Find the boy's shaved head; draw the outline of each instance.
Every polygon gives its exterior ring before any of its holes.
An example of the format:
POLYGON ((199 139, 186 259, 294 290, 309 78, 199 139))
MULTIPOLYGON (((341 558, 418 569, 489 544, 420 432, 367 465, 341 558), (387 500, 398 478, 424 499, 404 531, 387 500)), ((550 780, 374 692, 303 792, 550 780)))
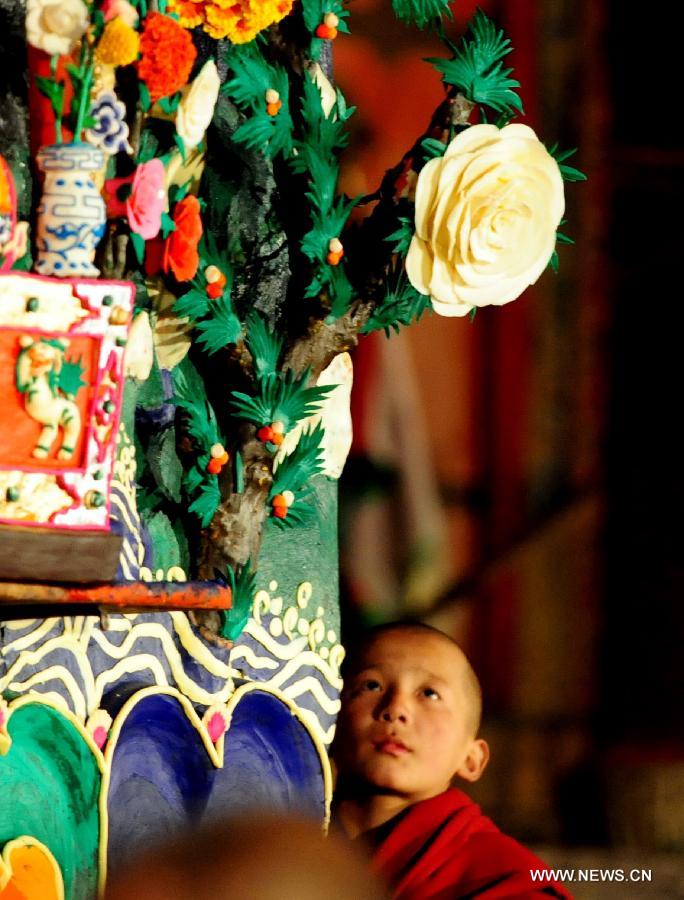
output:
POLYGON ((341 673, 345 681, 365 666, 368 660, 368 655, 376 641, 381 637, 396 633, 397 639, 409 641, 412 634, 430 635, 445 642, 455 649, 454 656, 458 663, 458 678, 467 700, 470 714, 470 726, 473 736, 477 735, 480 727, 482 714, 482 692, 479 680, 462 648, 448 635, 434 627, 419 621, 400 621, 378 625, 364 632, 352 646, 343 663, 341 673))
POLYGON ((442 632, 422 623, 403 622, 383 625, 363 634, 351 651, 343 667, 344 686, 332 752, 339 774, 338 793, 392 798, 391 803, 403 807, 446 791, 455 776, 470 782, 479 778, 487 763, 489 752, 487 742, 477 737, 481 711, 481 693, 479 683, 465 655, 456 642, 442 632))

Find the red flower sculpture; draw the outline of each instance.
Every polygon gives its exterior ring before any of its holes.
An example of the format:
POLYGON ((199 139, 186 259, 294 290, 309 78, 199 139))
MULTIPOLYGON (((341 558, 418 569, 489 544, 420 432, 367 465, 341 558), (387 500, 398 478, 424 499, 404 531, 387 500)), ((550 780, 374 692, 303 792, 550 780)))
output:
POLYGON ((152 102, 176 92, 187 83, 196 57, 196 50, 189 32, 178 24, 174 19, 160 13, 152 12, 146 16, 140 43, 141 58, 138 64, 138 73, 140 78, 147 86, 152 102))
POLYGON ((175 205, 173 220, 176 228, 167 238, 164 246, 163 259, 163 268, 166 273, 172 272, 179 282, 190 280, 196 274, 199 264, 198 244, 203 232, 199 202, 195 196, 189 195, 175 205))

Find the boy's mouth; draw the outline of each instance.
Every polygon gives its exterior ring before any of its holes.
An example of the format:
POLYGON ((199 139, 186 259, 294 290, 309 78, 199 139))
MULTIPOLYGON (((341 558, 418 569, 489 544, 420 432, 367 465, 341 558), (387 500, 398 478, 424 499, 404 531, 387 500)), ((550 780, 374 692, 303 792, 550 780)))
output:
POLYGON ((401 756, 410 752, 410 749, 400 741, 392 738, 384 738, 374 742, 374 746, 377 752, 393 756, 401 756))

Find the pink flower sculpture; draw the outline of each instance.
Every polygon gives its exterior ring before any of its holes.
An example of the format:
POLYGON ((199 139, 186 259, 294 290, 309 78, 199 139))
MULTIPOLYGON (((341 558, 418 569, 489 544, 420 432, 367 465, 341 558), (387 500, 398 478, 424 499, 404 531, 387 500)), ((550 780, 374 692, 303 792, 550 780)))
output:
POLYGON ((106 710, 102 709, 97 709, 91 714, 86 723, 86 729, 91 735, 96 746, 101 750, 107 741, 112 723, 112 718, 106 710))
POLYGON ((215 704, 207 709, 203 717, 203 722, 213 743, 216 743, 224 734, 228 727, 230 717, 226 707, 219 704, 215 704))
POLYGON ((139 17, 137 11, 127 0, 104 0, 101 8, 106 22, 118 16, 125 22, 132 27, 136 27, 139 17))
POLYGON ((163 164, 160 159, 153 159, 137 167, 133 180, 131 194, 126 203, 126 212, 129 224, 132 230, 146 240, 156 237, 160 230, 162 214, 166 206, 167 198, 165 187, 165 172, 163 164))
POLYGON ((101 749, 104 745, 107 739, 108 733, 107 729, 103 726, 97 726, 93 732, 93 739, 98 748, 101 749))

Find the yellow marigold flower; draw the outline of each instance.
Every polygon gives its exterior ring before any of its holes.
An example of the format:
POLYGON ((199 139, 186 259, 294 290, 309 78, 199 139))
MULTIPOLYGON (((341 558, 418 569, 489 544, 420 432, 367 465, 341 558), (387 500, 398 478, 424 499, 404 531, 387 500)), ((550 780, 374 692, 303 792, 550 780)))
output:
POLYGON ((279 21, 291 12, 294 0, 277 0, 274 5, 277 11, 277 18, 273 21, 279 21))
POLYGON ((180 25, 185 28, 193 28, 201 24, 205 21, 204 8, 204 4, 203 0, 169 0, 167 8, 167 12, 176 14, 180 25))
POLYGON ((211 36, 218 39, 227 37, 231 42, 238 44, 253 40, 258 33, 270 25, 279 21, 291 11, 293 0, 236 0, 210 0, 205 7, 206 22, 204 28, 211 36))
POLYGON ((106 24, 101 38, 95 51, 96 61, 106 65, 119 66, 125 66, 135 61, 139 53, 140 39, 137 31, 117 16, 106 24))

